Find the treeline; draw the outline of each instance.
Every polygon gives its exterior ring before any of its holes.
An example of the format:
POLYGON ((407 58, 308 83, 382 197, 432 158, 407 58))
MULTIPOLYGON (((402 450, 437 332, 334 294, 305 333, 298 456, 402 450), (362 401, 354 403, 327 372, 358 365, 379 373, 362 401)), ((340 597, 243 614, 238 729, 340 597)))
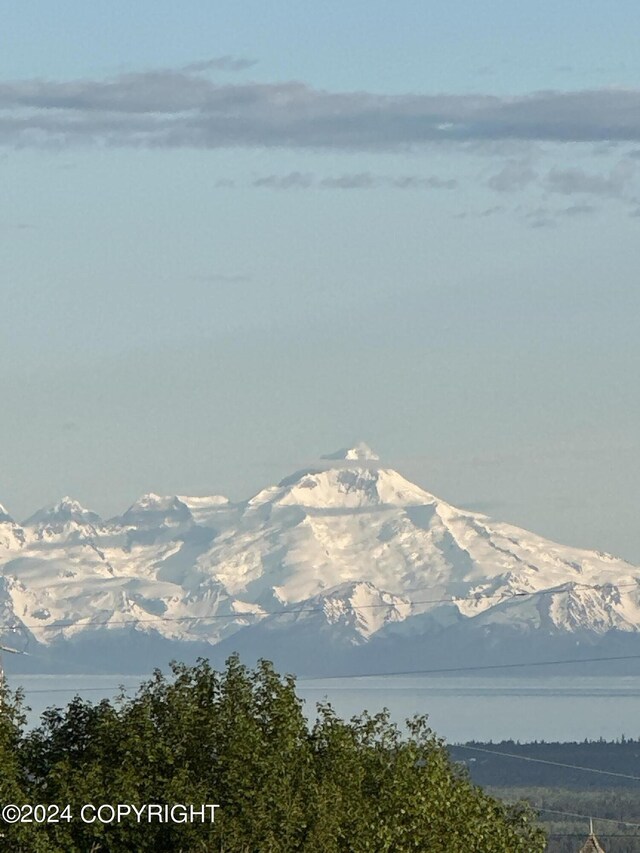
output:
POLYGON ((600 842, 607 853, 640 853, 640 827, 627 824, 640 824, 640 787, 624 790, 620 788, 582 791, 551 788, 526 788, 518 787, 489 789, 491 793, 507 802, 524 798, 539 812, 541 821, 548 836, 548 853, 574 853, 580 849, 589 831, 589 817, 594 818, 594 828, 600 842))
POLYGON ((378 853, 428 850, 432 853, 537 853, 545 849, 545 837, 528 805, 507 806, 471 783, 465 770, 453 761, 423 717, 413 718, 405 732, 392 724, 387 713, 364 714, 347 722, 338 718, 329 704, 319 705, 315 723, 309 726, 292 677, 280 677, 267 661, 249 671, 234 655, 221 673, 202 660, 195 666, 175 665, 169 679, 158 671, 134 696, 94 704, 77 697, 65 708, 46 711, 38 728, 26 732, 22 696, 2 688, 0 698, 0 806, 14 805, 35 823, 12 823, 16 810, 5 812, 0 848, 17 853, 197 853, 290 853, 378 853), (109 809, 118 804, 161 807, 184 804, 196 806, 196 819, 178 823, 160 819, 138 821, 130 814, 118 822, 109 820, 109 809), (107 821, 82 822, 81 809, 90 803, 89 820, 102 803, 107 821), (198 819, 198 810, 204 804, 218 804, 214 821, 198 819), (25 804, 41 804, 44 810, 25 811, 25 804), (37 821, 54 815, 58 822, 37 821))
POLYGON ((525 799, 536 811, 548 837, 548 853, 572 853, 580 849, 588 833, 590 816, 594 819, 597 836, 607 853, 640 853, 640 740, 622 737, 617 741, 547 742, 522 743, 511 741, 496 743, 470 742, 465 745, 448 747, 452 758, 468 769, 474 782, 483 786, 495 796, 507 803, 525 799))
POLYGON ((451 757, 467 767, 473 780, 481 786, 528 786, 562 788, 570 788, 578 790, 631 787, 639 791, 640 780, 627 777, 640 777, 640 741, 623 737, 616 741, 550 742, 543 741, 526 743, 507 741, 486 743, 471 741, 464 745, 449 746, 451 757), (539 761, 524 761, 522 757, 535 759, 539 761), (606 775, 614 772, 621 776, 606 775), (582 771, 577 767, 590 768, 582 771), (557 766, 563 764, 575 767, 557 766))

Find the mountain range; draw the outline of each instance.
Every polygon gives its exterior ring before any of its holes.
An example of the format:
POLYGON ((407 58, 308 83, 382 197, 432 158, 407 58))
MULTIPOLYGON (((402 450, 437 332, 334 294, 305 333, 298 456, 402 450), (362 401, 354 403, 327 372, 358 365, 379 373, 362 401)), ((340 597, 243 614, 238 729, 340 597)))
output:
POLYGON ((6 668, 44 672, 144 672, 173 658, 189 660, 206 655, 218 663, 236 649, 247 659, 270 657, 282 668, 304 675, 355 674, 483 666, 640 653, 640 568, 608 554, 560 545, 512 525, 448 504, 385 466, 364 443, 323 457, 317 466, 297 472, 239 504, 217 495, 203 497, 144 495, 119 516, 105 520, 68 496, 18 524, 0 504, 0 644, 29 656, 4 654, 6 668))

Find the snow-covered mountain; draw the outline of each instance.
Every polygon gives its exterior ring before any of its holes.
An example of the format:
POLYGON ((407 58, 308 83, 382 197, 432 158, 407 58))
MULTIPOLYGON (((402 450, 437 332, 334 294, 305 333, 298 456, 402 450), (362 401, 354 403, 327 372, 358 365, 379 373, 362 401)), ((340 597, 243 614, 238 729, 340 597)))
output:
POLYGON ((382 665, 401 669, 530 658, 544 650, 585 654, 592 648, 640 649, 640 568, 609 555, 559 545, 516 527, 449 505, 380 463, 374 451, 363 444, 325 456, 317 467, 298 472, 237 505, 218 495, 204 497, 144 495, 120 516, 105 521, 68 497, 17 524, 0 505, 0 630, 22 638, 32 657, 11 660, 30 663, 32 670, 94 668, 118 672, 163 664, 170 656, 187 659, 206 653, 218 660, 236 648, 249 657, 273 657, 279 665, 303 673, 376 671, 382 665))

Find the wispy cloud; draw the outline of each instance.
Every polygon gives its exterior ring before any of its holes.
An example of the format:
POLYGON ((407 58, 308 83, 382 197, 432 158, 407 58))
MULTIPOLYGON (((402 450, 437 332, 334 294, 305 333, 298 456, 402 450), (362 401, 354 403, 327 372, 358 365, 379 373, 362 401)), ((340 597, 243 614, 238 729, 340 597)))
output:
POLYGON ((563 207, 554 207, 542 205, 536 205, 529 207, 521 204, 514 207, 506 207, 502 205, 497 205, 477 211, 461 211, 453 215, 457 219, 480 219, 487 218, 502 214, 507 214, 518 219, 526 225, 533 228, 545 228, 557 226, 561 219, 581 217, 593 215, 598 211, 598 207, 591 204, 581 203, 563 207))
POLYGON ((500 170, 491 176, 485 184, 497 192, 514 194, 527 189, 530 197, 539 199, 538 207, 534 203, 529 208, 521 207, 515 209, 527 224, 533 227, 547 227, 558 223, 561 218, 585 216, 595 213, 597 209, 593 201, 612 200, 623 205, 636 204, 635 191, 636 165, 633 159, 626 156, 616 163, 607 171, 587 171, 576 166, 559 167, 543 170, 537 161, 537 170, 532 167, 532 158, 508 158, 500 170), (553 204, 553 196, 577 196, 583 199, 563 208, 553 204))
POLYGON ((459 211, 453 215, 453 219, 485 219, 506 212, 507 208, 502 205, 496 205, 479 210, 473 210, 459 211))
POLYGON ((349 150, 405 148, 433 142, 480 142, 508 140, 587 141, 640 141, 640 89, 607 88, 576 91, 548 91, 516 96, 431 94, 382 95, 370 92, 330 92, 299 82, 266 83, 250 82, 220 83, 202 72, 213 70, 240 70, 251 66, 252 60, 222 57, 196 62, 181 68, 122 74, 113 78, 54 81, 36 79, 7 81, 0 84, 0 143, 7 145, 54 145, 93 144, 127 146, 216 148, 270 146, 349 150))
POLYGON ((213 70, 237 72, 253 67, 257 64, 257 60, 248 58, 225 55, 226 56, 216 57, 205 60, 193 62, 183 66, 181 70, 187 72, 204 72, 213 70))
POLYGON ((598 207, 592 204, 580 203, 563 207, 541 206, 529 208, 518 206, 515 212, 519 214, 523 218, 524 223, 534 228, 543 228, 554 227, 558 225, 562 219, 584 217, 591 216, 598 212, 598 207))
POLYGON ((319 181, 319 186, 328 189, 367 189, 380 186, 381 182, 379 177, 368 172, 362 172, 353 174, 345 174, 338 177, 328 177, 324 178, 319 181))
POLYGON ((361 190, 385 187, 404 190, 446 189, 454 189, 459 185, 456 179, 445 179, 434 176, 425 177, 414 175, 395 176, 381 175, 369 172, 348 173, 337 176, 319 177, 312 174, 295 171, 284 175, 270 175, 254 178, 251 185, 258 188, 265 188, 283 190, 316 188, 321 189, 348 190, 361 190))
POLYGON ((523 217, 526 224, 535 229, 546 228, 554 228, 557 224, 556 211, 544 206, 539 206, 524 212, 523 217))
POLYGON ((600 174, 588 173, 578 168, 560 169, 556 168, 551 170, 546 177, 545 186, 548 191, 565 195, 582 194, 619 198, 624 196, 630 185, 635 175, 635 165, 629 161, 621 161, 606 174, 600 174))
POLYGON ((590 204, 576 204, 564 208, 561 212, 562 215, 570 217, 590 215, 597 211, 597 207, 590 204))
POLYGON ((499 192, 510 192, 521 190, 529 184, 536 180, 537 174, 533 169, 528 161, 516 160, 509 160, 500 171, 495 174, 489 179, 487 183, 489 187, 499 192))
POLYGON ((400 189, 455 189, 458 185, 457 179, 443 179, 435 176, 425 177, 410 175, 399 177, 386 179, 389 184, 400 189))
POLYGON ((314 182, 313 176, 295 171, 284 175, 269 175, 256 178, 252 181, 252 186, 259 188, 278 189, 282 190, 295 189, 302 189, 311 187, 314 182))

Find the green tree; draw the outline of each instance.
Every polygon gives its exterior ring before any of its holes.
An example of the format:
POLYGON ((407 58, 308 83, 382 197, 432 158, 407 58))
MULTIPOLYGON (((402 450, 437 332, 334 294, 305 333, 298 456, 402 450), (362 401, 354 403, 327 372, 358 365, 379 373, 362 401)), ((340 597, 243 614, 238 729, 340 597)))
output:
POLYGON ((38 850, 66 853, 149 851, 239 853, 373 853, 416 851, 459 853, 537 853, 544 849, 544 836, 526 807, 509 808, 471 784, 465 772, 452 762, 442 741, 432 732, 423 716, 410 721, 406 732, 391 722, 388 712, 341 720, 329 704, 319 705, 316 723, 308 725, 292 676, 280 677, 266 660, 251 671, 234 655, 220 673, 203 660, 193 667, 175 663, 170 679, 157 670, 134 697, 92 704, 77 697, 64 709, 51 709, 44 714, 40 726, 25 736, 14 726, 5 748, 14 782, 32 802, 69 804, 75 816, 84 803, 220 804, 214 823, 175 824, 154 822, 141 825, 130 819, 114 825, 74 822, 37 827, 38 850))
MULTIPOLYGON (((21 747, 23 732, 26 721, 23 703, 23 695, 21 691, 12 694, 7 687, 4 677, 0 676, 0 807, 11 805, 21 807, 30 803, 28 782, 21 759, 21 747)), ((0 820, 0 848, 21 853, 25 851, 32 853, 42 853, 48 849, 46 839, 35 833, 33 825, 19 823, 8 823, 0 820)))

